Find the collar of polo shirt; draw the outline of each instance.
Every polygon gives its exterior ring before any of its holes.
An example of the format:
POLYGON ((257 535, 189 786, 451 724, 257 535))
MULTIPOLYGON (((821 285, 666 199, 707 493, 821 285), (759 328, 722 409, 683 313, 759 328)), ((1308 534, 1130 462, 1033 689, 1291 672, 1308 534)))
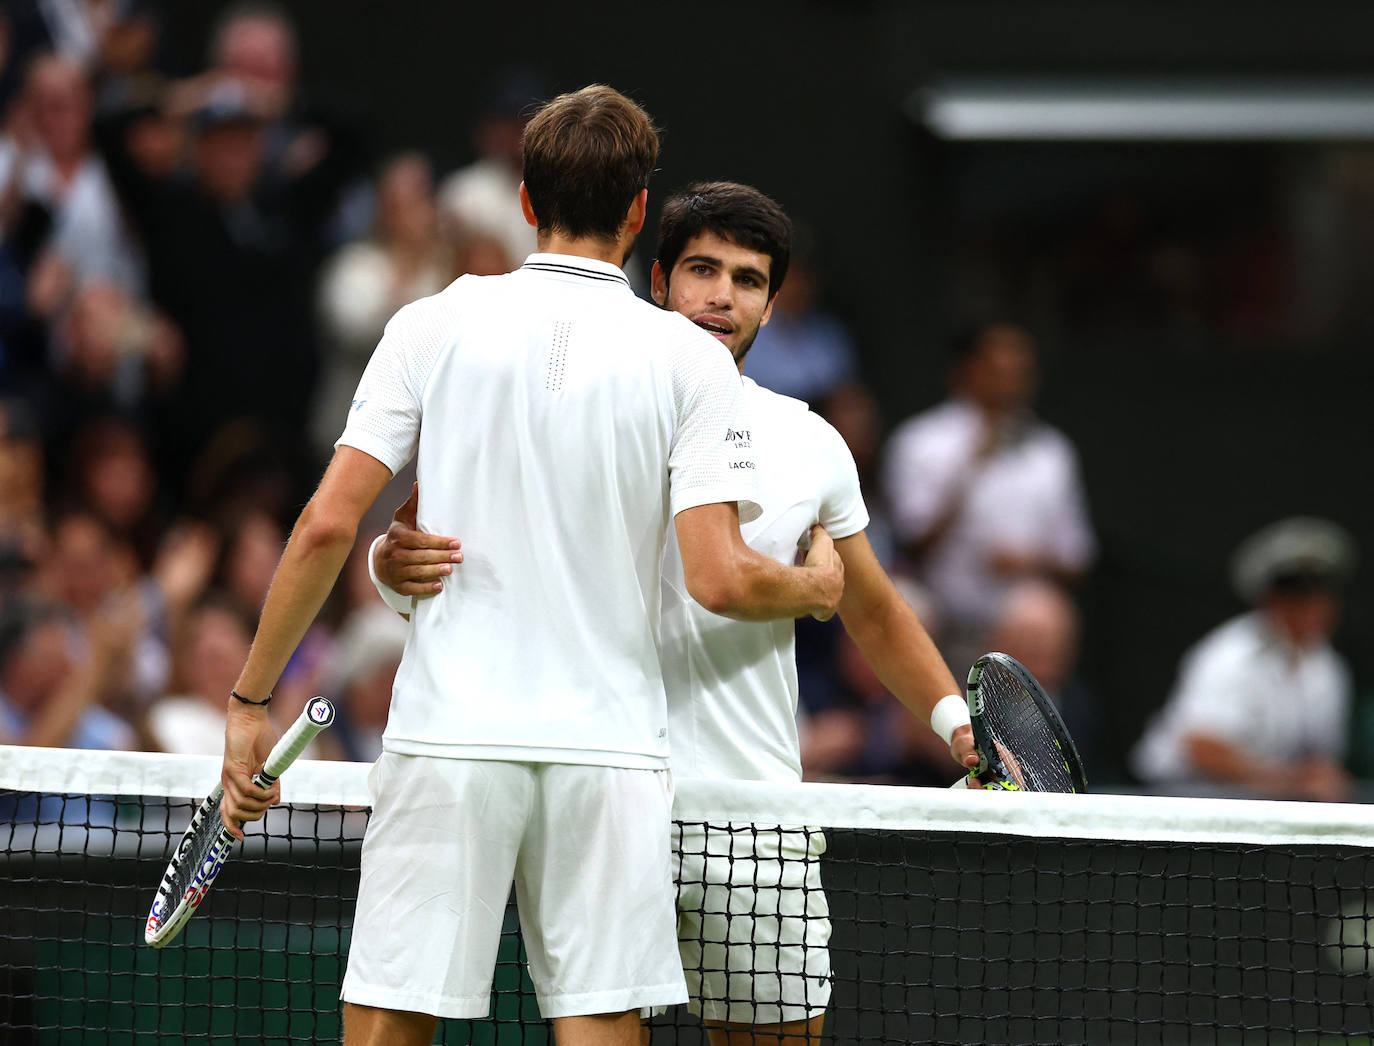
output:
POLYGON ((581 256, 572 255, 535 253, 528 256, 521 271, 530 271, 568 278, 623 285, 627 289, 631 288, 628 279, 620 268, 610 263, 581 256))

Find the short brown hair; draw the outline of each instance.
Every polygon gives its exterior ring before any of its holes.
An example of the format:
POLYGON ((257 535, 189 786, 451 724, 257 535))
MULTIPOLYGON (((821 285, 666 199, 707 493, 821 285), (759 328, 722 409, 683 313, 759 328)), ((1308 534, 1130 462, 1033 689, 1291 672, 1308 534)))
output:
POLYGON ((571 237, 615 239, 637 194, 646 187, 660 150, 658 133, 646 112, 632 100, 605 85, 592 85, 550 100, 527 125, 524 134, 523 178, 540 233, 554 230, 571 237))

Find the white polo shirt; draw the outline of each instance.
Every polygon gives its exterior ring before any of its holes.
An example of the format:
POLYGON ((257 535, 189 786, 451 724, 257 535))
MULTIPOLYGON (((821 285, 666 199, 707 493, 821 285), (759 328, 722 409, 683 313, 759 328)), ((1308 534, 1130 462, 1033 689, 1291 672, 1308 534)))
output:
MULTIPOLYGON (((798 692, 793 621, 741 622, 704 611, 688 594, 675 538, 671 533, 664 563, 664 652, 673 771, 677 776, 759 780, 799 781, 801 772, 796 719, 798 692)), ((815 523, 821 523, 836 540, 861 532, 869 524, 855 464, 840 434, 802 402, 768 391, 745 377, 741 430, 758 466, 760 517, 742 526, 742 536, 753 550, 789 566, 815 523)))
POLYGON ((1175 691, 1149 727, 1132 755, 1133 768, 1144 781, 1155 782, 1198 780, 1184 744, 1190 734, 1205 734, 1236 745, 1266 760, 1290 764, 1313 755, 1340 761, 1346 750, 1351 699, 1351 676, 1342 658, 1328 645, 1299 651, 1273 631, 1260 611, 1234 618, 1213 630, 1184 655, 1175 691))
POLYGON ((922 577, 953 624, 985 628, 995 619, 1014 580, 1000 576, 992 569, 990 558, 1000 550, 1045 556, 1069 570, 1086 568, 1095 554, 1095 542, 1089 525, 1076 455, 1070 441, 1055 429, 1032 418, 979 466, 972 465, 985 428, 982 413, 974 404, 956 398, 920 414, 901 425, 891 437, 886 451, 885 486, 891 507, 894 528, 904 540, 921 539, 942 514, 958 486, 969 484, 960 511, 921 567, 922 577))
POLYGON ((618 267, 580 257, 532 254, 521 269, 499 277, 462 277, 441 293, 408 305, 392 319, 360 383, 340 445, 355 446, 396 471, 418 452, 419 528, 463 538, 464 562, 433 598, 413 601, 411 634, 397 675, 383 744, 386 751, 468 758, 566 762, 657 769, 668 765, 668 729, 659 644, 660 570, 666 532, 674 514, 697 505, 740 500, 742 518, 756 516, 754 462, 731 438, 741 384, 727 350, 689 321, 636 298, 618 267))

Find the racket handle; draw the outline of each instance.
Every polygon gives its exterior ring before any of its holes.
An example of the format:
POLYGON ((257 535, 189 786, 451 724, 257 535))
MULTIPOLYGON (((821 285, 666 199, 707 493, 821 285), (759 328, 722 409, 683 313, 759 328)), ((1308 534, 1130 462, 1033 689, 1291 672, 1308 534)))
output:
POLYGON ((287 730, 272 749, 262 769, 254 778, 254 783, 259 787, 267 787, 274 783, 319 733, 332 724, 335 718, 335 708, 327 698, 317 696, 311 700, 298 718, 287 730))

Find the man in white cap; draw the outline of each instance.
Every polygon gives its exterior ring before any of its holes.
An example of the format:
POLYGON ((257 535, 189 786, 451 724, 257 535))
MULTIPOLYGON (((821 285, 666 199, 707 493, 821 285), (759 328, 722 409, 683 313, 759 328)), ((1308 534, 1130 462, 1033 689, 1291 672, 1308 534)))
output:
POLYGON ((1254 608, 1214 629, 1184 655, 1176 688, 1133 752, 1133 768, 1145 782, 1163 788, 1186 785, 1188 790, 1254 793, 1278 798, 1341 801, 1351 797, 1351 781, 1343 766, 1351 701, 1351 675, 1344 661, 1329 643, 1340 609, 1339 588, 1354 566, 1355 552, 1350 536, 1332 522, 1292 517, 1265 528, 1240 545, 1232 562, 1235 588, 1254 608))

